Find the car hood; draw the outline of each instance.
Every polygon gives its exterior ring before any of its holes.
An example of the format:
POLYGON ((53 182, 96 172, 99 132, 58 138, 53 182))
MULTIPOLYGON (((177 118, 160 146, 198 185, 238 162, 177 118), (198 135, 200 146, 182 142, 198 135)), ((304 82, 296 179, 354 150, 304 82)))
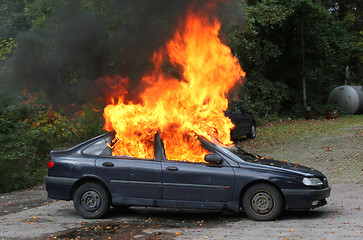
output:
MULTIPOLYGON (((308 175, 320 176, 323 177, 324 175, 319 171, 312 168, 301 165, 298 163, 293 163, 285 161, 274 160, 274 159, 260 157, 256 156, 255 158, 252 158, 245 160, 248 165, 252 164, 254 165, 267 167, 269 170, 282 171, 289 172, 293 172, 297 174, 308 175)), ((240 163, 239 165, 241 166, 245 165, 240 163)))

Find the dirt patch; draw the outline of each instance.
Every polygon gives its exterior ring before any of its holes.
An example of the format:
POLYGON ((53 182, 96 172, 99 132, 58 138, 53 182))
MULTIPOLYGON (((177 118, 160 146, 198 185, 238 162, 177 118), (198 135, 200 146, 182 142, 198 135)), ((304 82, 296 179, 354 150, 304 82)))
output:
POLYGON ((2 194, 0 196, 0 216, 3 216, 9 214, 18 212, 32 208, 48 204, 55 201, 48 198, 45 189, 45 184, 44 183, 25 190, 2 194))
POLYGON ((153 222, 152 220, 147 222, 139 220, 140 221, 126 222, 119 224, 100 224, 95 226, 91 226, 78 229, 64 234, 52 235, 47 240, 56 239, 82 239, 86 240, 117 239, 121 239, 128 240, 132 239, 153 240, 165 240, 170 239, 174 236, 170 233, 156 230, 162 226, 153 222), (149 229, 154 229, 151 233, 149 229))
POLYGON ((217 211, 210 210, 210 211, 201 210, 179 209, 134 207, 126 210, 111 209, 108 217, 111 218, 123 216, 133 216, 137 219, 123 221, 120 223, 104 223, 96 225, 88 225, 70 232, 53 235, 47 238, 47 240, 56 239, 91 239, 95 240, 108 239, 125 239, 160 240, 173 239, 179 236, 184 229, 205 228, 210 228, 214 226, 223 224, 229 221, 237 221, 245 214, 231 212, 217 211))

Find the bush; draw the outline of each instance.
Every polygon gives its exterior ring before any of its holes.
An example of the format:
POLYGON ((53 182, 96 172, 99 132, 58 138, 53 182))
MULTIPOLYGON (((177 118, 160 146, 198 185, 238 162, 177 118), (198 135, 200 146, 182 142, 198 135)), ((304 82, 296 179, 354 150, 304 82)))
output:
POLYGON ((284 84, 280 82, 273 82, 268 80, 257 74, 254 76, 250 77, 247 81, 245 85, 241 87, 239 94, 240 104, 239 102, 240 107, 249 111, 253 113, 258 120, 263 122, 267 121, 276 120, 279 116, 279 111, 280 111, 282 102, 287 100, 289 96, 288 91, 288 87, 284 84))
POLYGON ((0 157, 0 192, 7 192, 28 187, 42 181, 46 173, 46 165, 49 151, 53 148, 71 146, 82 141, 99 134, 102 132, 100 113, 92 111, 90 107, 84 106, 82 111, 77 112, 71 119, 64 115, 53 111, 52 107, 41 103, 40 98, 29 95, 26 91, 24 91, 22 100, 19 104, 15 104, 2 108, 0 114, 0 144, 1 148, 0 157))

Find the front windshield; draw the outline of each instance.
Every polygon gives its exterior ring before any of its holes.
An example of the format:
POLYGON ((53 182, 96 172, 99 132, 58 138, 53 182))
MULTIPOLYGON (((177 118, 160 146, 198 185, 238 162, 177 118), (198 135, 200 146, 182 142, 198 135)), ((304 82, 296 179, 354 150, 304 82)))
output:
POLYGON ((245 161, 250 161, 254 160, 259 157, 257 156, 256 156, 241 149, 234 145, 230 146, 224 147, 224 149, 231 151, 233 154, 237 156, 241 159, 245 161))
POLYGON ((216 151, 223 154, 230 158, 234 159, 236 161, 243 161, 241 162, 247 161, 250 159, 257 159, 253 155, 246 152, 234 145, 231 145, 227 146, 222 144, 217 141, 215 141, 211 142, 204 138, 205 137, 198 136, 198 138, 202 144, 203 148, 204 148, 209 151, 212 152, 216 153, 216 151))

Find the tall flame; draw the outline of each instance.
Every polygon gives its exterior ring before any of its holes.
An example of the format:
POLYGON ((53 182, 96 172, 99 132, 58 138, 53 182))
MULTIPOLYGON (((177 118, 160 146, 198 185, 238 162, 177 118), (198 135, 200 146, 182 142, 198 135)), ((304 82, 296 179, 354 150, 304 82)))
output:
POLYGON ((229 118, 223 115, 228 106, 227 93, 234 85, 241 82, 245 75, 237 60, 231 53, 230 48, 223 44, 218 37, 220 22, 215 19, 211 20, 206 15, 189 11, 186 20, 179 28, 172 39, 166 43, 166 47, 154 52, 153 58, 154 70, 142 78, 142 82, 146 87, 139 97, 142 100, 138 103, 124 101, 127 91, 128 79, 117 76, 112 78, 123 85, 116 88, 120 95, 117 102, 107 105, 104 110, 105 125, 104 129, 108 131, 114 130, 116 134, 113 149, 113 155, 125 155, 142 158, 154 158, 153 145, 154 135, 159 131, 165 146, 166 157, 171 160, 185 160, 195 162, 203 162, 203 156, 207 153, 196 138, 196 133, 210 139, 215 137, 225 144, 230 144, 230 131, 233 126, 229 118), (162 71, 163 64, 167 59, 175 68, 182 67, 183 71, 181 80, 162 71))

